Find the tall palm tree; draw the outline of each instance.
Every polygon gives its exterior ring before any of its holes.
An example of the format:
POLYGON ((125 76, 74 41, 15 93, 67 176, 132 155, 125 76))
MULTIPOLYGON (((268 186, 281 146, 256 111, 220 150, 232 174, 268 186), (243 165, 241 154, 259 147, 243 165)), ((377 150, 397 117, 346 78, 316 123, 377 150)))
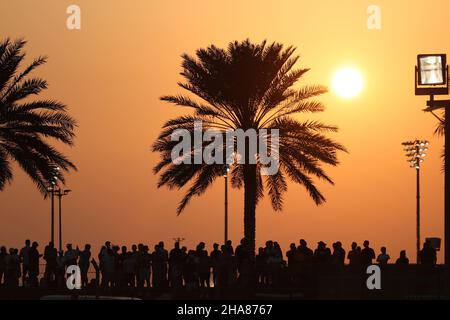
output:
MULTIPOLYGON (((19 68, 25 57, 23 49, 27 41, 21 39, 13 41, 7 39, 0 42, 0 191, 4 189, 7 183, 13 179, 12 168, 12 161, 16 162, 27 174, 42 193, 46 196, 48 186, 55 173, 55 166, 66 172, 71 169, 76 169, 75 165, 48 143, 45 139, 50 138, 68 145, 73 145, 75 121, 67 114, 65 105, 54 100, 31 100, 31 96, 39 94, 47 88, 47 82, 40 78, 29 78, 30 73, 36 68, 46 62, 46 57, 39 57, 20 72, 19 68)), ((61 172, 57 177, 64 182, 64 176, 61 172)))
MULTIPOLYGON (((196 59, 186 54, 182 55, 182 75, 186 81, 178 85, 197 97, 198 102, 185 95, 176 95, 164 96, 160 99, 176 105, 194 109, 194 115, 181 116, 165 123, 162 131, 153 147, 153 151, 161 153, 161 160, 154 168, 155 173, 161 172, 158 187, 164 186, 180 189, 190 182, 190 187, 178 207, 177 213, 180 214, 192 197, 202 195, 215 179, 223 175, 223 165, 191 164, 174 164, 171 160, 171 150, 178 143, 171 140, 173 130, 183 128, 193 134, 194 121, 202 121, 204 130, 212 129, 223 132, 228 129, 279 129, 279 158, 280 166, 277 174, 264 176, 258 169, 263 166, 259 161, 255 164, 233 164, 230 171, 232 186, 238 188, 244 187, 244 231, 247 244, 254 255, 255 245, 255 212, 257 203, 263 196, 266 187, 274 210, 282 210, 283 194, 287 189, 287 177, 304 186, 315 203, 319 205, 325 202, 325 197, 317 188, 312 178, 314 176, 333 184, 333 180, 323 171, 322 164, 338 165, 337 151, 346 151, 343 146, 326 137, 324 133, 338 130, 335 126, 326 125, 316 121, 303 121, 293 117, 296 113, 309 112, 320 112, 324 110, 323 103, 308 99, 328 91, 322 86, 306 86, 296 89, 292 86, 310 69, 293 69, 299 57, 294 55, 295 47, 284 48, 280 43, 266 43, 254 44, 247 40, 242 42, 231 42, 226 50, 213 45, 205 49, 196 50, 196 59)), ((250 148, 246 148, 246 159, 255 155, 248 154, 250 148)), ((191 154, 199 151, 192 147, 191 154)))

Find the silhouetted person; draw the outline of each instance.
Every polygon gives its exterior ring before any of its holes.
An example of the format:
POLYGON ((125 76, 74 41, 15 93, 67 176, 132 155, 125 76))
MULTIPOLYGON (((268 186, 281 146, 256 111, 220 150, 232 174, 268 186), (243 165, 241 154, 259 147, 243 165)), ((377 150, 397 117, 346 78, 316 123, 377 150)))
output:
POLYGON ((168 253, 164 248, 164 244, 165 243, 161 242, 153 248, 155 249, 152 255, 152 263, 153 271, 152 273, 153 277, 153 286, 157 288, 165 287, 167 284, 167 271, 168 253))
POLYGON ((296 243, 291 243, 289 248, 290 248, 286 253, 288 268, 289 276, 290 280, 294 281, 299 268, 296 260, 297 252, 297 248, 295 244, 296 243))
POLYGON ((273 244, 273 249, 272 254, 268 261, 273 285, 278 285, 280 282, 280 275, 283 264, 283 255, 282 250, 278 242, 274 241, 273 244))
POLYGON ((131 282, 132 280, 132 286, 135 286, 135 282, 136 283, 140 280, 138 279, 137 266, 138 260, 141 253, 142 252, 143 244, 139 244, 137 247, 135 244, 133 244, 131 249, 131 257, 134 264, 134 271, 131 271, 131 267, 130 270, 132 273, 131 278, 132 276, 131 282))
POLYGON ((90 286, 93 288, 98 288, 100 284, 100 268, 97 262, 93 257, 90 261, 94 269, 95 274, 95 278, 90 280, 89 285, 90 286))
POLYGON ((421 264, 424 265, 429 266, 433 266, 436 264, 437 258, 436 250, 432 247, 430 242, 426 241, 424 244, 422 249, 419 254, 419 259, 421 264))
POLYGON ((299 244, 295 257, 296 265, 297 265, 296 269, 295 276, 301 283, 305 283, 308 279, 308 274, 310 273, 313 261, 314 261, 314 254, 313 250, 309 248, 307 243, 304 239, 300 239, 299 244))
POLYGON ((234 255, 234 251, 233 247, 232 242, 231 240, 228 240, 225 245, 226 250, 227 250, 230 255, 234 255))
POLYGON ((127 257, 128 253, 126 245, 121 247, 121 251, 118 255, 117 260, 117 266, 118 270, 117 271, 119 274, 119 283, 120 287, 126 287, 127 285, 127 280, 124 271, 124 262, 127 257))
POLYGON ((291 243, 289 247, 289 249, 286 253, 286 254, 288 265, 289 268, 292 269, 295 267, 296 263, 295 259, 296 257, 297 249, 295 243, 291 243))
POLYGON ((161 272, 161 283, 163 287, 167 287, 168 285, 168 259, 168 251, 165 249, 163 240, 162 242, 161 240, 158 245, 159 247, 159 253, 160 251, 162 265, 160 266, 162 267, 161 272))
POLYGON ((222 257, 222 253, 219 249, 219 244, 215 243, 213 245, 213 249, 210 254, 211 266, 212 266, 213 274, 213 282, 215 288, 219 285, 220 266, 222 257))
POLYGON ((396 260, 396 264, 399 265, 405 265, 409 264, 409 260, 406 255, 406 251, 405 250, 401 250, 403 251, 400 251, 400 255, 398 259, 396 260))
POLYGON ((256 279, 258 284, 263 284, 265 283, 266 271, 266 260, 264 250, 265 249, 261 247, 258 249, 258 253, 255 258, 256 272, 256 279))
POLYGON ((30 286, 38 286, 39 264, 39 260, 42 255, 39 254, 38 248, 39 244, 35 241, 34 241, 28 252, 29 260, 29 282, 30 286))
POLYGON ((346 252, 344 248, 343 250, 342 243, 339 241, 337 241, 337 242, 333 244, 333 249, 332 258, 333 264, 334 264, 340 267, 343 267, 345 263, 346 252))
POLYGON ((307 246, 307 242, 303 239, 301 239, 299 243, 301 244, 297 247, 297 251, 296 260, 299 265, 303 265, 311 262, 314 254, 312 250, 307 246))
POLYGON ((149 252, 149 248, 147 245, 143 245, 142 248, 142 252, 138 257, 138 261, 137 265, 138 271, 138 281, 137 285, 139 288, 143 288, 145 286, 150 287, 151 271, 151 256, 149 252))
MULTIPOLYGON (((119 255, 120 247, 116 245, 112 247, 112 250, 114 258, 114 269, 112 281, 114 287, 118 287, 121 285, 122 277, 122 271, 120 268, 119 255)), ((136 269, 135 272, 136 274, 136 269)))
POLYGON ((44 251, 44 255, 43 257, 46 262, 45 271, 45 277, 47 284, 50 284, 56 278, 57 256, 57 251, 55 247, 54 248, 54 243, 50 241, 48 245, 45 247, 44 251))
POLYGON ((19 257, 20 261, 22 264, 22 286, 25 286, 27 281, 27 277, 29 272, 29 263, 30 265, 29 258, 29 252, 31 245, 31 241, 27 239, 25 242, 25 246, 20 250, 19 257))
POLYGON ((64 251, 62 250, 58 252, 58 255, 56 261, 56 271, 55 269, 56 283, 58 288, 62 288, 65 287, 65 280, 64 282, 65 276, 65 270, 64 251))
POLYGON ((390 258, 391 257, 387 254, 387 250, 385 246, 381 247, 381 252, 378 256, 377 258, 377 262, 381 265, 383 265, 387 264, 390 258))
POLYGON ((102 287, 106 288, 113 285, 116 263, 114 253, 111 247, 109 247, 109 248, 105 246, 105 248, 102 252, 103 271, 102 282, 102 287))
POLYGON ((18 254, 18 250, 13 248, 9 248, 9 254, 4 257, 5 273, 5 286, 11 288, 15 288, 19 286, 19 281, 21 273, 20 266, 20 259, 18 254))
POLYGON ((178 288, 182 287, 182 280, 183 266, 185 257, 183 252, 180 248, 180 244, 178 241, 174 243, 174 248, 170 251, 169 256, 169 276, 170 286, 174 288, 178 288))
MULTIPOLYGON (((126 286, 129 286, 133 288, 135 287, 136 272, 137 268, 137 264, 140 254, 138 254, 138 250, 134 251, 136 252, 127 252, 125 253, 125 257, 123 263, 123 274, 124 280, 125 280, 123 284, 126 286)), ((141 282, 139 278, 138 282, 140 286, 141 282)))
POLYGON ((103 284, 104 272, 104 256, 106 253, 106 246, 102 246, 97 256, 98 258, 99 264, 98 262, 99 269, 101 276, 102 280, 101 281, 103 284))
POLYGON ((188 292, 194 289, 198 288, 199 283, 198 278, 199 280, 199 259, 194 250, 189 250, 186 259, 184 266, 184 271, 183 271, 186 284, 186 288, 188 292))
POLYGON ((220 268, 220 273, 219 282, 221 287, 227 287, 231 285, 234 281, 234 265, 233 267, 234 262, 233 255, 231 252, 230 247, 226 245, 221 245, 222 256, 220 268))
POLYGON ((323 264, 329 263, 331 258, 331 252, 329 248, 327 248, 327 244, 322 241, 318 241, 318 246, 314 252, 314 259, 316 263, 323 264))
POLYGON ((98 255, 98 260, 99 258, 100 263, 99 267, 102 268, 102 260, 104 255, 106 255, 107 250, 110 249, 111 249, 111 243, 110 241, 106 241, 104 246, 102 246, 98 255))
POLYGON ((371 265, 372 264, 372 260, 375 259, 375 251, 368 245, 370 244, 368 240, 365 240, 363 244, 363 248, 364 247, 361 251, 361 262, 363 266, 371 265))
POLYGON ((351 249, 348 254, 349 265, 353 267, 360 266, 361 264, 361 252, 360 248, 358 251, 358 247, 356 242, 352 242, 351 247, 351 249))
POLYGON ((210 263, 208 253, 205 249, 205 243, 201 241, 197 247, 196 254, 197 258, 198 256, 199 281, 200 287, 210 287, 210 263))
POLYGON ((4 281, 4 277, 6 269, 6 263, 5 259, 8 254, 5 246, 2 246, 0 249, 0 285, 2 285, 4 281))
POLYGON ((66 251, 64 257, 66 268, 72 265, 77 265, 78 255, 77 250, 73 249, 72 244, 71 245, 70 243, 66 245, 66 251))
POLYGON ((264 284, 267 285, 272 284, 273 280, 273 265, 272 260, 275 254, 275 250, 274 248, 273 241, 269 240, 265 243, 264 253, 265 261, 265 275, 264 284))
POLYGON ((82 287, 86 287, 88 284, 88 272, 90 264, 91 254, 91 246, 90 244, 86 244, 83 251, 82 251, 77 248, 77 253, 79 257, 79 260, 78 265, 80 269, 81 277, 82 287))
POLYGON ((251 255, 248 248, 246 239, 244 238, 240 240, 240 245, 237 246, 235 252, 235 256, 238 270, 239 276, 238 280, 240 284, 245 285, 249 283, 249 277, 251 273, 251 255))

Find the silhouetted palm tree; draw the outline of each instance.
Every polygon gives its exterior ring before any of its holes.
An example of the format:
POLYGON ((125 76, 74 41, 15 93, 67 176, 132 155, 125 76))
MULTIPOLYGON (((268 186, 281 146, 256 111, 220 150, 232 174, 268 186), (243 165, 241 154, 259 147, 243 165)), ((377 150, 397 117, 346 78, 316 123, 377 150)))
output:
MULTIPOLYGON (((29 74, 37 67, 47 62, 45 57, 39 57, 23 70, 19 72, 19 66, 26 56, 22 49, 27 42, 21 39, 14 41, 7 39, 0 42, 0 190, 4 189, 6 183, 11 181, 13 176, 12 172, 11 161, 16 161, 33 181, 42 193, 46 195, 49 182, 54 174, 56 165, 64 171, 75 168, 74 164, 44 140, 48 138, 52 138, 69 145, 73 144, 75 122, 66 112, 66 106, 54 100, 24 100, 33 95, 37 95, 43 90, 47 88, 47 82, 39 78, 28 78, 29 74)), ((64 177, 61 173, 58 178, 64 182, 64 177)))
MULTIPOLYGON (((444 136, 445 132, 445 114, 443 114, 442 118, 439 118, 439 117, 435 115, 436 117, 439 121, 438 125, 437 125, 434 133, 439 136, 444 136)), ((442 151, 441 156, 443 163, 442 167, 442 171, 445 171, 445 147, 443 147, 442 151)))
MULTIPOLYGON (((179 83, 180 87, 190 92, 202 100, 197 102, 185 95, 164 96, 160 99, 184 107, 194 108, 194 115, 178 117, 165 123, 162 132, 153 146, 153 151, 160 152, 162 159, 154 169, 155 173, 161 172, 158 187, 181 188, 192 182, 177 210, 180 214, 191 198, 203 194, 216 178, 223 175, 223 165, 191 164, 174 164, 171 160, 171 150, 179 142, 171 141, 172 130, 184 128, 193 134, 194 121, 202 121, 204 130, 213 129, 223 131, 229 129, 279 129, 279 152, 280 168, 275 175, 262 176, 260 171, 261 164, 233 164, 231 168, 231 181, 233 186, 239 188, 244 187, 244 233, 250 249, 254 254, 255 242, 255 211, 258 200, 262 197, 266 187, 274 210, 282 210, 283 194, 287 189, 287 177, 304 186, 317 205, 322 204, 326 199, 313 183, 312 175, 333 184, 321 167, 321 163, 337 165, 337 150, 345 150, 343 146, 326 137, 323 133, 337 130, 337 128, 314 121, 302 121, 291 116, 304 112, 321 112, 325 108, 320 102, 309 100, 309 98, 325 93, 327 89, 321 86, 306 86, 294 90, 293 85, 310 69, 292 69, 299 58, 293 55, 295 48, 291 47, 283 49, 283 45, 276 43, 269 45, 264 42, 260 44, 253 44, 248 41, 230 43, 226 50, 211 46, 206 49, 200 49, 196 51, 197 59, 184 53, 181 74, 185 79, 186 83, 179 83)), ((258 156, 248 154, 250 148, 246 148, 246 158, 258 156)), ((191 155, 199 150, 192 148, 191 155)))

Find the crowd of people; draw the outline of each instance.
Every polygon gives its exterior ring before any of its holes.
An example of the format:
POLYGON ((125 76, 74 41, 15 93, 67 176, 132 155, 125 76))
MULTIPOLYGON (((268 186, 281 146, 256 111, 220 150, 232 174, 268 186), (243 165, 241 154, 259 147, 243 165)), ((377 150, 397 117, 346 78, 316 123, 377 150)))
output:
MULTIPOLYGON (((234 248, 231 240, 222 245, 214 243, 210 254, 206 249, 205 242, 200 242, 195 249, 190 250, 176 242, 170 252, 165 249, 164 242, 159 242, 150 253, 149 246, 142 244, 132 245, 131 250, 125 246, 119 247, 108 241, 102 246, 96 258, 92 257, 91 246, 87 243, 82 250, 67 243, 65 251, 58 252, 53 243, 49 242, 41 255, 38 242, 25 241, 25 246, 20 250, 13 248, 7 250, 3 245, 0 249, 0 286, 17 287, 21 285, 27 287, 48 286, 65 287, 66 269, 72 265, 78 265, 81 276, 82 287, 97 286, 104 288, 122 287, 187 288, 227 287, 236 284, 246 285, 256 277, 256 282, 261 285, 273 285, 279 281, 282 274, 293 280, 297 279, 304 270, 325 266, 337 269, 345 267, 348 258, 348 267, 356 270, 374 263, 386 266, 391 260, 386 247, 382 247, 377 256, 366 239, 362 248, 353 242, 350 250, 347 254, 340 241, 333 243, 331 250, 323 241, 318 242, 316 250, 309 249, 306 241, 301 239, 298 246, 293 242, 284 257, 280 244, 275 241, 267 241, 264 247, 258 248, 255 258, 251 253, 244 238, 239 245, 234 248), (45 261, 45 270, 40 277, 40 264, 45 261), (88 277, 91 264, 95 273, 95 277, 88 277)), ((436 265, 436 251, 429 242, 425 242, 419 256, 420 264, 431 266, 436 265)), ((410 264, 406 253, 403 249, 394 264, 401 265, 410 264)))

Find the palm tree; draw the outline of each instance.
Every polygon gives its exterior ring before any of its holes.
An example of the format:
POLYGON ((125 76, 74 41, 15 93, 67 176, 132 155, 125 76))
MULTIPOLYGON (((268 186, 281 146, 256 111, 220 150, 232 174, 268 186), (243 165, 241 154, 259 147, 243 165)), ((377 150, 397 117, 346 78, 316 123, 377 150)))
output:
MULTIPOLYGON (((44 196, 47 194, 47 188, 55 173, 55 166, 66 172, 77 167, 44 139, 51 138, 68 145, 73 144, 75 122, 66 112, 66 105, 53 100, 24 100, 40 93, 47 88, 47 82, 39 78, 29 78, 29 74, 36 68, 46 62, 46 57, 39 57, 20 72, 19 68, 25 57, 23 49, 27 41, 21 39, 13 41, 7 39, 0 42, 0 191, 4 189, 7 183, 13 179, 12 168, 12 161, 16 161, 32 180, 44 196)), ((64 176, 61 172, 57 177, 64 183, 64 176)))
MULTIPOLYGON (((441 118, 433 113, 433 114, 439 121, 439 122, 435 129, 434 134, 440 136, 444 136, 445 134, 445 112, 442 117, 443 118, 441 118)), ((445 170, 445 148, 444 146, 442 150, 441 157, 443 162, 442 169, 443 173, 445 170)))
MULTIPOLYGON (((315 185, 312 175, 333 184, 332 180, 324 171, 321 164, 338 165, 337 151, 346 151, 343 146, 326 137, 323 133, 338 130, 335 126, 326 125, 316 121, 300 121, 292 116, 298 113, 307 112, 320 112, 324 110, 323 103, 308 99, 328 91, 322 86, 305 86, 294 90, 293 85, 310 69, 293 69, 299 57, 293 55, 296 48, 290 47, 284 49, 282 44, 276 43, 268 44, 264 42, 255 45, 248 40, 242 42, 231 42, 226 50, 213 45, 205 49, 199 49, 196 53, 197 59, 184 53, 181 74, 186 81, 178 85, 197 97, 198 102, 185 95, 176 95, 164 96, 160 99, 176 105, 194 109, 194 114, 173 119, 165 123, 162 131, 153 147, 153 151, 160 153, 161 159, 154 169, 155 174, 161 172, 158 187, 165 186, 179 189, 192 182, 176 212, 181 213, 192 197, 202 195, 215 179, 223 175, 223 165, 191 164, 174 164, 171 160, 171 149, 178 143, 171 140, 173 130, 183 128, 193 134, 194 121, 202 121, 204 130, 213 129, 223 132, 228 129, 279 129, 279 158, 280 166, 277 174, 264 176, 258 169, 262 166, 259 161, 255 164, 233 164, 231 168, 231 182, 233 187, 244 188, 244 231, 246 242, 250 250, 254 255, 255 243, 255 212, 257 203, 263 196, 266 187, 274 210, 282 210, 283 194, 287 189, 287 177, 304 186, 315 203, 319 205, 325 202, 325 198, 315 185)), ((248 154, 250 148, 246 148, 246 159, 253 155, 248 154)), ((199 151, 192 147, 191 154, 199 151)))

